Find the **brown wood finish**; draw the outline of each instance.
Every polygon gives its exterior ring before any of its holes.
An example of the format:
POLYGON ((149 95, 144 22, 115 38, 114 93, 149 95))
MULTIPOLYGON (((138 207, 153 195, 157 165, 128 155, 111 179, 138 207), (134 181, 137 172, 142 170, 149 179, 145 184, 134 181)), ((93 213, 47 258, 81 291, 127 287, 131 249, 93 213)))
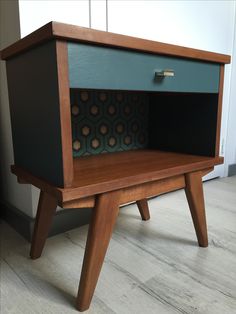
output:
MULTIPOLYGON (((122 205, 131 202, 135 202, 139 198, 148 198, 160 195, 164 193, 171 192, 185 187, 185 177, 186 176, 182 175, 177 176, 143 184, 136 185, 122 190, 120 198, 120 205, 122 205)), ((91 196, 89 197, 81 198, 76 200, 72 200, 67 202, 64 202, 61 206, 64 208, 93 208, 95 205, 95 196, 91 196)), ((209 168, 201 170, 201 176, 203 177, 213 171, 214 167, 209 168)))
POLYGON ((198 241, 200 247, 207 247, 208 245, 208 240, 206 220, 203 189, 202 182, 202 176, 201 172, 193 172, 185 175, 186 185, 185 189, 186 195, 191 213, 192 218, 194 225, 198 241))
POLYGON ((78 310, 83 311, 88 310, 97 282, 102 266, 103 262, 117 217, 119 210, 119 203, 120 191, 114 191, 100 195, 96 199, 96 204, 92 215, 92 219, 90 223, 83 264, 77 300, 77 306, 78 310))
MULTIPOLYGON (((121 189, 120 201, 120 205, 121 205, 138 200, 155 196, 165 193, 180 189, 185 187, 185 180, 184 175, 181 175, 170 178, 162 179, 155 181, 137 185, 127 188, 121 189)), ((64 202, 62 205, 63 208, 91 208, 95 206, 95 196, 83 198, 75 200, 72 200, 68 202, 64 202)))
POLYGON ((149 210, 148 203, 147 199, 141 199, 136 202, 141 216, 142 218, 142 220, 146 221, 150 219, 150 214, 149 210))
POLYGON ((74 160, 74 180, 71 188, 58 188, 40 179, 21 169, 16 166, 12 166, 12 172, 22 179, 44 191, 56 196, 60 205, 66 202, 114 190, 125 188, 132 186, 175 176, 193 171, 202 170, 213 167, 224 162, 222 157, 212 157, 198 156, 183 154, 150 150, 130 151, 106 154, 78 158, 74 160))
POLYGON ((36 259, 40 257, 42 253, 49 230, 57 207, 57 202, 56 198, 55 198, 49 194, 41 191, 40 194, 38 206, 36 219, 35 222, 34 230, 31 247, 30 255, 32 259, 36 259))
POLYGON ((70 41, 74 41, 90 43, 106 46, 135 50, 172 56, 177 56, 183 58, 188 58, 220 63, 230 63, 230 56, 201 50, 163 43, 128 36, 105 32, 82 27, 55 22, 50 22, 36 31, 1 51, 1 59, 5 60, 10 58, 17 54, 43 42, 53 39, 61 39, 70 41))
POLYGON ((59 207, 62 201, 62 195, 61 190, 51 184, 47 182, 43 179, 36 177, 27 171, 21 168, 14 165, 12 165, 11 168, 11 172, 17 176, 19 184, 25 182, 23 183, 31 184, 38 188, 43 192, 45 192, 55 197, 58 201, 58 202, 59 207), (20 183, 19 181, 20 179, 20 183))
MULTIPOLYGON (((77 300, 77 309, 83 312, 89 308, 103 263, 112 233, 113 228, 119 211, 119 206, 123 201, 138 200, 137 203, 142 219, 146 220, 150 219, 150 216, 146 197, 170 191, 179 188, 185 187, 187 197, 198 240, 200 246, 206 247, 208 245, 205 213, 202 183, 202 176, 211 170, 208 168, 201 171, 193 172, 144 184, 137 186, 101 194, 96 197, 95 206, 89 228, 87 241, 79 288, 77 300)), ((36 222, 30 255, 32 259, 40 258, 51 223, 57 204, 57 200, 45 192, 41 192, 40 196, 36 222)), ((81 202, 94 201, 90 198, 81 199, 81 202)))
MULTIPOLYGON (((50 22, 38 30, 5 49, 1 51, 0 59, 7 60, 13 58, 8 63, 15 64, 13 57, 38 45, 39 47, 31 52, 38 52, 41 57, 40 44, 51 40, 47 45, 53 46, 53 53, 47 53, 45 59, 49 65, 57 60, 57 70, 50 80, 50 84, 45 84, 43 91, 51 92, 51 81, 55 78, 54 89, 59 98, 56 102, 56 110, 58 102, 60 117, 60 122, 54 130, 62 129, 55 147, 59 148, 55 155, 61 158, 51 158, 55 166, 52 174, 58 174, 56 160, 62 161, 61 169, 63 164, 63 179, 60 175, 60 182, 65 181, 62 189, 16 166, 12 166, 12 171, 17 177, 19 183, 27 183, 32 184, 41 190, 30 255, 32 259, 40 258, 57 205, 67 208, 94 207, 89 229, 77 300, 77 309, 83 311, 89 308, 117 217, 120 204, 136 201, 143 221, 150 219, 147 198, 153 196, 183 188, 185 189, 199 245, 205 248, 208 244, 206 220, 202 182, 202 176, 213 170, 214 166, 223 163, 223 158, 219 156, 220 131, 224 73, 224 63, 230 63, 230 56, 142 39, 99 31, 81 27, 54 22, 50 22), (72 159, 72 140, 67 46, 67 42, 81 42, 90 44, 144 52, 148 53, 213 62, 221 64, 220 73, 218 104, 215 157, 198 156, 186 154, 152 150, 143 150, 127 151, 76 158, 72 159), (53 55, 56 48, 56 57, 53 55), (53 60, 48 59, 49 55, 53 60)), ((28 62, 28 54, 23 54, 23 66, 28 62)), ((19 81, 14 81, 12 93, 15 96, 15 88, 19 81)), ((12 65, 12 73, 14 78, 16 67, 12 65)), ((52 164, 48 163, 49 167, 46 172, 52 170, 52 164)), ((43 97, 42 103, 49 108, 43 97)), ((50 125, 47 134, 51 132, 50 125)), ((53 136, 53 145, 56 140, 53 136)))
POLYGON ((57 65, 58 75, 59 102, 60 109, 61 134, 62 151, 63 165, 64 183, 64 187, 71 187, 73 180, 73 167, 72 144, 71 118, 70 103, 69 84, 68 61, 68 57, 67 42, 57 41, 56 42, 57 65))
POLYGON ((0 59, 5 60, 6 60, 22 52, 34 47, 35 46, 47 41, 53 36, 52 29, 52 22, 49 22, 43 26, 33 32, 4 49, 0 51, 0 59))
MULTIPOLYGON (((150 197, 159 195, 165 193, 180 189, 185 187, 185 183, 184 176, 178 176, 138 185, 126 189, 122 189, 122 193, 120 199, 120 205, 125 204, 129 202, 135 202, 138 197, 150 197)), ((48 193, 51 193, 54 197, 58 199, 58 205, 64 208, 93 208, 95 205, 95 196, 91 196, 64 202, 62 202, 61 194, 57 190, 50 187, 47 183, 34 178, 35 185, 37 184, 38 187, 44 187, 44 191, 48 191, 48 193)), ((30 184, 30 183, 18 176, 30 177, 25 172, 17 171, 18 175, 17 179, 19 184, 30 184)), ((201 171, 202 177, 214 170, 214 166, 201 171)))
POLYGON ((64 209, 83 208, 93 208, 95 205, 95 200, 96 196, 94 195, 95 196, 91 196, 83 198, 81 198, 76 200, 66 201, 68 202, 63 202, 60 206, 64 208, 64 209))
POLYGON ((185 187, 184 175, 179 175, 169 178, 162 179, 155 181, 146 183, 123 189, 122 194, 120 199, 120 203, 123 204, 137 200, 143 199, 144 198, 148 198, 179 189, 185 187))
POLYGON ((201 171, 202 173, 202 177, 203 177, 208 174, 214 170, 214 167, 210 167, 212 168, 208 168, 201 171))
POLYGON ((224 77, 224 65, 221 65, 220 70, 219 90, 218 98, 218 102, 217 119, 216 136, 216 141, 215 156, 219 156, 220 152, 220 134, 221 126, 222 108, 223 95, 224 77))
POLYGON ((75 174, 72 188, 64 189, 63 197, 63 201, 71 200, 74 198, 84 197, 126 187, 174 176, 192 171, 202 170, 223 162, 222 157, 209 157, 175 153, 152 150, 135 150, 106 154, 102 154, 74 159, 74 168, 75 174))

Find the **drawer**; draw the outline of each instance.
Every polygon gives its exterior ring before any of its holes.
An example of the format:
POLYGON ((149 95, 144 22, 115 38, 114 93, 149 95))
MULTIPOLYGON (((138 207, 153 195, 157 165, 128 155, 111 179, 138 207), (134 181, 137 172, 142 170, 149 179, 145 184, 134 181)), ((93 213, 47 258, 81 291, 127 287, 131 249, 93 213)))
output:
POLYGON ((178 58, 144 53, 133 51, 124 50, 78 43, 68 43, 69 80, 71 88, 111 89, 126 90, 161 91, 186 92, 218 93, 220 66, 219 64, 178 58), (170 69, 174 71, 174 76, 170 77, 166 76, 162 78, 155 78, 155 72, 165 70, 170 69))

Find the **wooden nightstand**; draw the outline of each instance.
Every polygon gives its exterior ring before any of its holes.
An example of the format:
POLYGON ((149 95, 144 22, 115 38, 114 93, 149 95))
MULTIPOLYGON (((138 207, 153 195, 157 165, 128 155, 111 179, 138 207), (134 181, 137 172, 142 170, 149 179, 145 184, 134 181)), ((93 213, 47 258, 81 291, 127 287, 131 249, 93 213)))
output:
POLYGON ((41 255, 57 205, 66 208, 94 207, 89 230, 76 307, 81 311, 88 309, 93 295, 119 209, 119 205, 136 200, 143 220, 149 219, 147 198, 185 187, 186 194, 198 240, 199 246, 206 247, 208 242, 202 183, 202 176, 213 170, 215 165, 223 163, 223 158, 219 156, 219 146, 223 85, 224 65, 230 62, 230 56, 98 31, 59 23, 51 22, 7 48, 1 51, 1 59, 6 60, 15 161, 12 171, 18 178, 19 183, 33 184, 41 190, 30 256, 34 259, 41 255))

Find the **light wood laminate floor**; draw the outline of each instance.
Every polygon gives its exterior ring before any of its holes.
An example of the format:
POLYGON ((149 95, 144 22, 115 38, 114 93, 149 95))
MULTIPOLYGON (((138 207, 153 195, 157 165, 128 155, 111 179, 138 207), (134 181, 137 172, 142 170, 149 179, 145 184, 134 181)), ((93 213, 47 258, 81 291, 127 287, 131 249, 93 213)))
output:
MULTIPOLYGON (((208 225, 209 239, 209 248, 198 247, 184 191, 179 191, 161 196, 149 201, 151 216, 151 220, 146 222, 141 221, 136 205, 125 206, 121 209, 90 310, 85 313, 102 314, 131 314, 159 314, 174 313, 231 314, 236 313, 236 177, 208 181, 204 186, 208 225)), ((22 314, 77 313, 74 306, 78 286, 87 231, 87 226, 75 229, 48 239, 43 255, 40 259, 33 261, 29 259, 29 244, 11 228, 5 223, 1 221, 1 314, 12 313, 22 314)))

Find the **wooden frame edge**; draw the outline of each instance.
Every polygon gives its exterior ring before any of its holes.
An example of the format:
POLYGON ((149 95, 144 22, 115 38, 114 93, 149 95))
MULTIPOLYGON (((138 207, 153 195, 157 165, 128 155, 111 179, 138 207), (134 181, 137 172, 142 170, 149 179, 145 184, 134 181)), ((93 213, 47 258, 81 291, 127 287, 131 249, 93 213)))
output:
POLYGON ((55 187, 49 183, 48 183, 43 179, 41 179, 33 175, 26 171, 15 165, 11 165, 11 172, 18 177, 17 178, 18 183, 23 184, 31 184, 43 191, 48 192, 46 193, 50 194, 56 198, 57 198, 59 206, 62 202, 62 194, 61 190, 56 187, 55 187))
POLYGON ((53 36, 53 22, 49 22, 43 26, 26 36, 12 44, 12 45, 8 46, 0 51, 0 60, 6 60, 12 57, 39 44, 52 38, 53 36))
MULTIPOLYGON (((184 188, 184 178, 185 174, 181 174, 173 177, 161 179, 154 181, 143 183, 126 188, 122 188, 121 203, 123 204, 141 199, 159 195, 165 193, 173 191, 179 189, 184 188), (143 190, 147 191, 145 194, 143 190), (166 188, 168 185, 168 189, 166 188)), ((32 184, 37 187, 41 190, 46 192, 56 197, 58 201, 58 205, 64 208, 89 208, 94 207, 96 195, 68 200, 63 200, 63 189, 57 188, 36 177, 21 169, 14 165, 11 165, 11 172, 17 176, 18 183, 23 184, 32 184)), ((206 175, 210 172, 214 170, 214 167, 209 167, 201 170, 202 177, 206 175)))
MULTIPOLYGON (((148 198, 170 192, 175 190, 180 189, 185 187, 185 179, 184 174, 173 177, 162 179, 151 182, 144 183, 133 186, 126 188, 121 189, 120 198, 120 206, 127 203, 136 201, 144 198, 148 198)), ((64 202, 61 204, 63 208, 91 208, 95 206, 96 195, 95 196, 87 197, 64 202)))
POLYGON ((216 134, 215 154, 215 156, 219 156, 220 152, 220 141, 221 123, 222 114, 223 96, 224 78, 224 65, 222 65, 221 64, 220 69, 219 87, 218 102, 217 117, 216 134))
POLYGON ((61 41, 56 40, 56 53, 57 63, 58 85, 59 101, 60 115, 61 135, 62 151, 63 173, 64 187, 71 187, 73 180, 73 166, 72 143, 71 116, 70 105, 70 95, 69 82, 68 59, 68 55, 67 42, 61 41))
MULTIPOLYGON (((131 187, 122 190, 120 201, 121 205, 131 202, 135 202, 139 199, 152 197, 180 189, 185 187, 185 174, 177 176, 172 178, 168 178, 151 182, 141 184, 131 187), (143 193, 145 189, 147 192, 143 193)), ((61 206, 64 208, 93 208, 95 205, 96 195, 92 196, 86 197, 69 201, 62 202, 61 206)), ((202 177, 214 170, 214 167, 210 167, 202 170, 202 177)))
POLYGON ((58 39, 72 41, 77 41, 91 43, 99 45, 128 49, 146 52, 179 57, 188 58, 219 63, 226 64, 231 62, 231 57, 228 55, 185 47, 138 38, 124 35, 95 30, 83 27, 56 22, 50 22, 34 32, 15 43, 2 50, 0 55, 2 60, 6 60, 44 41, 52 39, 58 39))
POLYGON ((206 169, 202 170, 202 177, 203 177, 208 174, 214 170, 214 167, 213 167, 206 169))

